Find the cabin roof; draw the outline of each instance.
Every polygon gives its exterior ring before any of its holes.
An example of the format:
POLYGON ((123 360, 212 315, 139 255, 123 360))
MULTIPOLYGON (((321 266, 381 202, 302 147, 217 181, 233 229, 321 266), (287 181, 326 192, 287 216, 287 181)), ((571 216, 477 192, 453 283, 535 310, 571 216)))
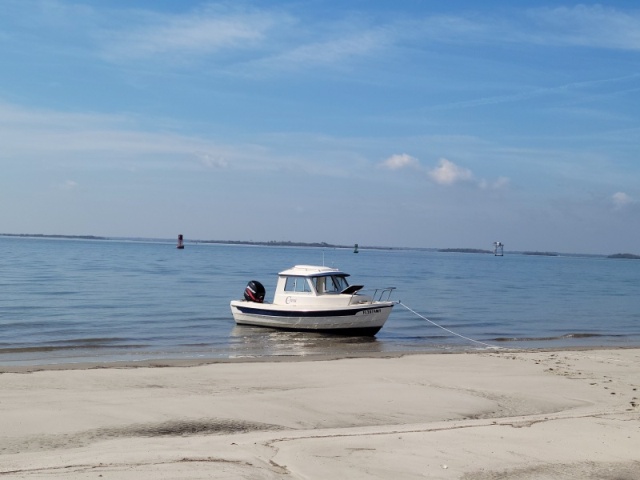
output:
POLYGON ((278 274, 281 276, 296 276, 315 277, 335 275, 350 276, 346 273, 334 268, 322 266, 302 265, 297 265, 289 269, 283 271, 278 274))

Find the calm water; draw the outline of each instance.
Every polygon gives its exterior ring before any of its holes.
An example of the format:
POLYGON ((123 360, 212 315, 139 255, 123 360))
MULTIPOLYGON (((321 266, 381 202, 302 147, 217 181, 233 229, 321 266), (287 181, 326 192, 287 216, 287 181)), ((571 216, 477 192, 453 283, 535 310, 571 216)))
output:
POLYGON ((338 267, 352 274, 351 283, 364 283, 366 288, 397 286, 394 298, 434 322, 467 337, 502 347, 529 348, 577 346, 640 346, 640 261, 584 257, 551 257, 442 253, 410 250, 390 251, 361 249, 359 254, 343 249, 290 248, 188 244, 182 252, 169 243, 35 239, 0 237, 0 365, 43 364, 89 361, 105 361, 287 355, 342 354, 372 352, 467 350, 483 347, 441 330, 398 304, 384 327, 374 339, 284 332, 235 326, 227 303, 241 296, 246 283, 253 278, 265 284, 268 300, 273 294, 277 272, 296 264, 323 264, 338 267))

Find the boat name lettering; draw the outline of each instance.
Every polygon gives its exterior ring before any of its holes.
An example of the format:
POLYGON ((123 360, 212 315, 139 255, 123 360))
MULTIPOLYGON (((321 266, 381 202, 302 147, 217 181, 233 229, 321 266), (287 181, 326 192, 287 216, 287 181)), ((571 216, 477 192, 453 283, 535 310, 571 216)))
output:
POLYGON ((368 315, 381 312, 381 309, 377 308, 375 309, 370 309, 364 310, 360 312, 363 315, 368 315))
POLYGON ((289 296, 285 299, 286 304, 290 304, 298 302, 297 301, 297 299, 289 296))

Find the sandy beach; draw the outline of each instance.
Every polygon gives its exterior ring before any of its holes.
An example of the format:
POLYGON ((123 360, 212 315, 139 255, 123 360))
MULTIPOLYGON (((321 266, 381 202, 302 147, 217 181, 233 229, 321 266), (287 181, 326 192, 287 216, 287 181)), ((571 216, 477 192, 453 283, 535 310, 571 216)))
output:
POLYGON ((0 477, 32 479, 334 479, 338 478, 361 479, 601 479, 629 480, 640 478, 640 349, 611 349, 533 352, 486 351, 481 353, 415 355, 292 361, 243 361, 197 365, 155 362, 143 367, 122 365, 45 368, 0 368, 0 477))

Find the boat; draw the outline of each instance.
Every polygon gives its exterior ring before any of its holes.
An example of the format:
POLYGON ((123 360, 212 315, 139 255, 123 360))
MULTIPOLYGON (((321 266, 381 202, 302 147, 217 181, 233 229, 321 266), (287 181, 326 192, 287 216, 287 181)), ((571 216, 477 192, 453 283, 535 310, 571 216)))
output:
POLYGON ((230 307, 236 324, 300 331, 349 335, 373 336, 382 328, 389 316, 396 301, 389 300, 395 287, 389 287, 375 290, 371 296, 360 293, 364 285, 350 285, 347 280, 348 274, 338 269, 322 266, 298 265, 279 273, 275 292, 272 303, 264 302, 265 288, 259 281, 251 280, 244 289, 244 299, 230 301, 230 307))

